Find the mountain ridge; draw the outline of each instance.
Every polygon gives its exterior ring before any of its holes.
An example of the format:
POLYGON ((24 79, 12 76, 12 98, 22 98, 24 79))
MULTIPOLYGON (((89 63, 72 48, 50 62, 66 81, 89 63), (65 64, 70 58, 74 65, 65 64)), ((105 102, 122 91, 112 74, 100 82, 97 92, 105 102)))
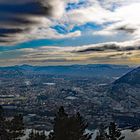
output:
POLYGON ((40 66, 22 65, 18 65, 6 67, 0 67, 0 71, 5 70, 13 70, 17 71, 17 70, 22 72, 22 73, 26 75, 27 74, 45 74, 60 75, 75 76, 92 77, 113 77, 119 77, 128 72, 132 70, 133 68, 126 65, 120 65, 102 64, 89 64, 87 65, 76 65, 58 66, 40 66))
POLYGON ((120 78, 116 80, 116 81, 112 83, 111 87, 108 92, 108 94, 111 98, 115 100, 119 103, 125 108, 129 109, 129 110, 133 109, 138 108, 140 107, 140 101, 139 103, 140 99, 140 67, 138 67, 124 75, 120 78))

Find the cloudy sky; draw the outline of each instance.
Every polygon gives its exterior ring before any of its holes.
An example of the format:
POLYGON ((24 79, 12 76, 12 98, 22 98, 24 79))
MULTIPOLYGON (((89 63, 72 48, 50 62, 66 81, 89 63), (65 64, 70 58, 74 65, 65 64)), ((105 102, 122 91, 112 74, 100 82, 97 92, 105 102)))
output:
POLYGON ((105 63, 114 64, 118 64, 139 65, 140 63, 140 0, 23 0, 0 0, 0 66, 15 65, 27 64, 38 65, 53 65, 82 64, 97 63, 101 64, 105 63))

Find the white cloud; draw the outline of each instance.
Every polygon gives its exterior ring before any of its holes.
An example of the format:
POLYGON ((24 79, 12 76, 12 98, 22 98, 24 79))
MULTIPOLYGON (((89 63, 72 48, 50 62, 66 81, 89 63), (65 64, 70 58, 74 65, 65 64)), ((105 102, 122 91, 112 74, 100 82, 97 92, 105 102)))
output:
MULTIPOLYGON (((100 36, 115 36, 120 35, 121 32, 125 32, 126 37, 127 35, 129 36, 133 39, 138 39, 140 36, 140 20, 139 16, 140 10, 140 0, 101 0, 103 1, 95 0, 85 0, 86 6, 80 6, 80 8, 75 8, 71 10, 67 11, 65 9, 68 3, 77 3, 81 1, 79 0, 41 0, 42 3, 45 7, 49 3, 52 8, 52 17, 50 18, 44 16, 42 17, 31 17, 33 22, 39 22, 38 24, 32 25, 28 27, 28 24, 26 27, 30 28, 30 30, 19 35, 20 34, 13 35, 13 37, 10 36, 13 41, 13 43, 16 43, 30 40, 31 39, 42 39, 40 38, 55 39, 68 38, 81 36, 82 35, 81 31, 74 31, 73 33, 61 34, 56 31, 57 30, 50 28, 53 26, 58 25, 65 26, 66 30, 68 31, 72 29, 75 25, 83 25, 87 23, 87 22, 91 22, 97 24, 98 24, 104 28, 100 30, 93 33, 93 35, 100 36), (126 32, 129 30, 115 30, 122 27, 126 27, 131 31, 134 29, 134 32, 126 32), (106 23, 111 23, 109 24, 106 23)), ((14 1, 19 4, 24 3, 14 0, 10 0, 11 5, 14 1)), ((18 26, 16 25, 9 25, 9 22, 8 25, 10 27, 15 28, 18 26)), ((8 3, 6 2, 2 0, 1 3, 8 3)), ((20 26, 20 28, 25 28, 25 26, 20 26)), ((30 2, 34 0, 30 0, 27 2, 30 2)), ((7 25, 1 25, 1 27, 2 27, 7 25)), ((24 2, 26 3, 27 1, 27 0, 24 2)), ((8 41, 7 44, 9 44, 8 41)))
POLYGON ((84 24, 88 22, 92 22, 96 23, 101 24, 105 22, 107 18, 109 18, 111 13, 110 11, 103 8, 98 4, 94 3, 96 4, 91 5, 87 7, 83 7, 81 8, 68 11, 64 16, 63 20, 62 18, 61 20, 62 24, 64 22, 66 22, 70 24, 84 24))
POLYGON ((49 28, 39 27, 41 28, 35 28, 35 29, 31 31, 29 35, 27 34, 24 36, 26 41, 26 39, 32 40, 33 39, 47 39, 45 38, 50 39, 59 39, 68 38, 72 38, 76 37, 81 36, 81 32, 79 31, 77 31, 65 34, 59 34, 55 29, 49 28))
MULTIPOLYGON (((55 24, 58 24, 63 25, 67 24, 67 28, 68 30, 72 29, 75 25, 82 25, 87 23, 88 22, 92 22, 100 25, 104 27, 105 28, 97 32, 94 32, 94 35, 103 35, 107 36, 120 34, 121 31, 117 30, 119 31, 115 30, 115 29, 122 26, 126 26, 133 29, 133 28, 136 29, 134 33, 130 35, 133 37, 131 38, 139 38, 140 34, 140 20, 138 12, 139 14, 140 12, 140 0, 108 0, 100 1, 100 2, 97 0, 87 0, 88 6, 84 7, 86 6, 81 7, 78 9, 73 9, 69 11, 64 13, 63 17, 55 22, 55 24), (111 10, 113 9, 107 8, 113 6, 116 5, 115 9, 111 10), (106 26, 103 25, 106 23, 113 23, 106 26)), ((67 2, 73 2, 78 3, 78 0, 70 0, 67 2)), ((64 35, 58 34, 57 34, 60 38, 64 35)), ((125 32, 127 37, 127 33, 129 34, 130 32, 125 32)), ((64 36, 66 37, 70 36, 68 35, 64 36)), ((54 37, 50 35, 50 37, 52 37, 53 38, 54 37)))

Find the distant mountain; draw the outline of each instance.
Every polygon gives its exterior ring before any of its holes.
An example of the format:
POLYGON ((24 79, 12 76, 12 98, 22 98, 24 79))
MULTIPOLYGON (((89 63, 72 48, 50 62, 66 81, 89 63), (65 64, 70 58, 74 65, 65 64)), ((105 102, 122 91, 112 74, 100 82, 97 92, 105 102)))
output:
POLYGON ((47 73, 48 74, 65 75, 75 76, 96 77, 116 77, 120 76, 125 73, 129 71, 131 69, 128 67, 120 67, 108 65, 73 65, 71 66, 55 66, 43 67, 39 67, 35 69, 35 72, 43 73, 43 74, 47 73))
POLYGON ((129 72, 120 78, 116 80, 116 81, 112 83, 111 88, 108 93, 109 93, 109 96, 113 99, 120 103, 123 107, 129 109, 133 109, 139 107, 140 107, 140 67, 137 68, 129 72))
POLYGON ((133 69, 134 68, 124 65, 118 65, 100 64, 91 64, 87 65, 79 65, 61 66, 35 66, 25 65, 9 67, 1 68, 0 69, 1 72, 3 69, 10 70, 17 70, 26 75, 29 74, 29 75, 36 74, 43 74, 60 75, 75 76, 92 77, 109 78, 110 78, 114 79, 119 77, 125 74, 133 69))
POLYGON ((21 76, 19 77, 23 76, 23 74, 21 70, 19 68, 15 67, 0 67, 0 78, 3 78, 1 77, 6 78, 11 78, 18 77, 21 76))

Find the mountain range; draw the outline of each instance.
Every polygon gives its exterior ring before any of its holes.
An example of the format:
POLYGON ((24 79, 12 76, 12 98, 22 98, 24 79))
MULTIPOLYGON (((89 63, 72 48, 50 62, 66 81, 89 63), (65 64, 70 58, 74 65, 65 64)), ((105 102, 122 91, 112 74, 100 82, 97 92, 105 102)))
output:
POLYGON ((75 76, 88 77, 111 78, 116 78, 120 77, 133 69, 133 67, 131 67, 124 65, 118 65, 100 64, 90 64, 88 65, 79 65, 61 66, 36 66, 24 65, 18 66, 4 67, 0 67, 0 76, 5 76, 9 75, 13 76, 24 75, 30 75, 35 74, 33 75, 44 74, 58 75, 75 76))

